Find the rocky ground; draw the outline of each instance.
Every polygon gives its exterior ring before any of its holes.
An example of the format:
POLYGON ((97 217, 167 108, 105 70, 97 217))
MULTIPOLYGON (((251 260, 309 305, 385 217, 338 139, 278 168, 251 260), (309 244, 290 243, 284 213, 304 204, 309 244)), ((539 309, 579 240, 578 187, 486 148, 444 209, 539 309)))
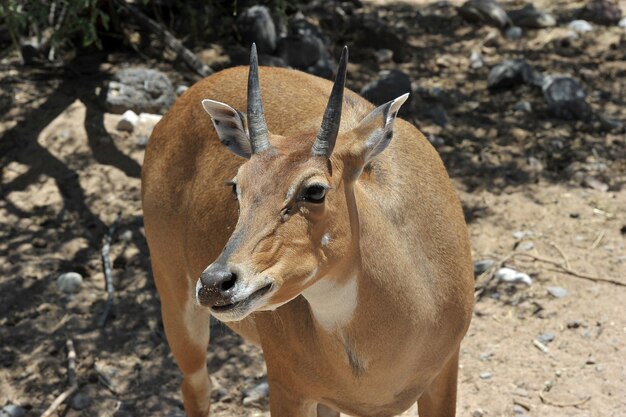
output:
MULTIPOLYGON (((584 1, 535 1, 537 8, 552 13, 555 26, 521 31, 494 27, 498 22, 469 23, 448 3, 376 1, 345 8, 353 29, 328 31, 328 19, 343 15, 332 8, 308 11, 307 17, 330 39, 326 45, 332 57, 346 42, 351 48, 348 87, 371 92, 387 76, 378 72, 397 70, 381 93, 409 84, 414 96, 404 117, 421 128, 441 154, 464 205, 477 267, 492 266, 477 279, 478 296, 473 323, 462 346, 459 386, 458 416, 620 416, 626 414, 625 316, 626 292, 626 145, 625 132, 626 28, 613 24, 606 26, 591 22, 591 32, 567 28, 584 1), (555 109, 535 77, 574 76, 588 95, 568 101, 577 110, 564 115, 555 109), (532 72, 513 72, 503 87, 489 89, 489 73, 504 60, 523 60, 532 72), (496 272, 502 265, 521 273, 521 283, 504 282, 496 272), (388 28, 372 34, 367 27, 388 28)), ((0 63, 0 168, 0 406, 18 405, 8 415, 39 416, 67 386, 67 339, 74 340, 78 393, 57 411, 64 416, 181 416, 180 377, 163 336, 158 297, 151 278, 140 209, 140 169, 152 122, 145 118, 130 132, 117 129, 122 116, 104 111, 96 94, 119 69, 143 65, 164 71, 176 87, 193 83, 198 78, 175 62, 160 60, 141 61, 127 52, 80 56, 65 68, 21 67, 8 55, 0 63), (99 322, 107 300, 100 256, 102 239, 121 211, 121 221, 111 248, 115 294, 113 314, 102 327, 99 322), (81 274, 82 284, 65 275, 61 289, 57 278, 67 271, 81 274)), ((247 344, 219 323, 213 323, 208 363, 214 382, 214 416, 266 416, 268 407, 261 350, 247 344)), ((217 44, 199 53, 205 62, 218 69, 237 62, 238 47, 217 44)), ((506 11, 522 8, 523 2, 502 2, 506 11)))

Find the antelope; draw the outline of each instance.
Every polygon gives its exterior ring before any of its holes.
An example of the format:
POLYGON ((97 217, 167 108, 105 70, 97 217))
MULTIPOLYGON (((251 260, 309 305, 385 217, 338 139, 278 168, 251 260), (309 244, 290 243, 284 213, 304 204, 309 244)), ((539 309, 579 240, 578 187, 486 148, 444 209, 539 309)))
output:
POLYGON ((252 45, 250 66, 227 69, 201 80, 183 94, 153 130, 146 152, 142 175, 142 201, 154 280, 161 298, 163 323, 169 346, 183 375, 182 390, 184 408, 188 417, 209 416, 211 383, 206 362, 211 315, 263 350, 270 390, 270 410, 272 417, 313 417, 319 415, 391 416, 399 414, 417 402, 420 417, 455 416, 459 345, 469 326, 473 307, 473 274, 467 231, 460 203, 437 152, 415 127, 396 116, 408 93, 377 108, 345 87, 348 52, 344 47, 334 83, 293 69, 258 67, 256 48, 252 45))

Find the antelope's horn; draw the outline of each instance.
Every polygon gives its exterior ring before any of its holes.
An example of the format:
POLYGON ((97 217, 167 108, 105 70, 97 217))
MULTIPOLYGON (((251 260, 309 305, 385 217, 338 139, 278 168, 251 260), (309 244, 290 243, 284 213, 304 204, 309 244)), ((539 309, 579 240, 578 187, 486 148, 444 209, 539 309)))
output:
POLYGON ((251 49, 247 96, 247 107, 248 127, 252 151, 253 154, 261 152, 272 147, 269 141, 269 135, 265 119, 261 96, 258 73, 258 60, 256 46, 253 42, 251 49))

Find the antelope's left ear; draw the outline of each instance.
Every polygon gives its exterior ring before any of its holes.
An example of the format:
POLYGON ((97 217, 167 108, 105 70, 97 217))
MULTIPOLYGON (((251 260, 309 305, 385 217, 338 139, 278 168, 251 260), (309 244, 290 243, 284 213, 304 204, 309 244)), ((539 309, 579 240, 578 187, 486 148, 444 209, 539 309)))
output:
POLYGON ((242 157, 249 159, 251 155, 251 146, 247 128, 246 118, 243 113, 232 107, 224 103, 207 99, 203 99, 202 104, 203 108, 210 116, 220 141, 225 146, 232 152, 242 157))
POLYGON ((378 107, 365 117, 353 131, 356 139, 351 147, 350 152, 355 156, 363 157, 364 165, 377 155, 381 153, 389 144, 393 136, 393 125, 399 109, 409 96, 409 92, 378 107))

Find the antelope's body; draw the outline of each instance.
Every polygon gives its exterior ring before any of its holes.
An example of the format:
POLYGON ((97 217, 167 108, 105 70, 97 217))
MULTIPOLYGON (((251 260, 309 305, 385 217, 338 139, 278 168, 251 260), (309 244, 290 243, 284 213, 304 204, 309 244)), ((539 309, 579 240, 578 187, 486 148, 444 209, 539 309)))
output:
MULTIPOLYGON (((146 154, 142 176, 145 228, 168 341, 184 377, 183 398, 188 417, 208 416, 211 384, 206 370, 206 351, 209 338, 209 316, 211 312, 241 335, 263 348, 270 387, 270 405, 272 417, 315 416, 318 403, 355 416, 394 416, 418 401, 420 416, 454 416, 459 345, 469 325, 473 303, 473 277, 466 228, 460 206, 438 154, 416 128, 401 119, 393 121, 402 100, 380 111, 351 91, 345 90, 340 127, 328 149, 314 151, 332 83, 298 71, 275 68, 260 68, 264 114, 271 137, 249 149, 236 148, 250 160, 234 155, 230 135, 245 133, 224 102, 236 109, 246 109, 247 67, 224 70, 197 83, 180 97, 153 132, 146 154), (206 97, 217 101, 204 103, 215 125, 200 104, 206 97), (234 181, 239 202, 226 182, 234 181), (235 119, 220 120, 224 114, 235 119), (224 122, 233 129, 224 131, 224 122)), ((253 137, 250 108, 246 122, 253 137)))

